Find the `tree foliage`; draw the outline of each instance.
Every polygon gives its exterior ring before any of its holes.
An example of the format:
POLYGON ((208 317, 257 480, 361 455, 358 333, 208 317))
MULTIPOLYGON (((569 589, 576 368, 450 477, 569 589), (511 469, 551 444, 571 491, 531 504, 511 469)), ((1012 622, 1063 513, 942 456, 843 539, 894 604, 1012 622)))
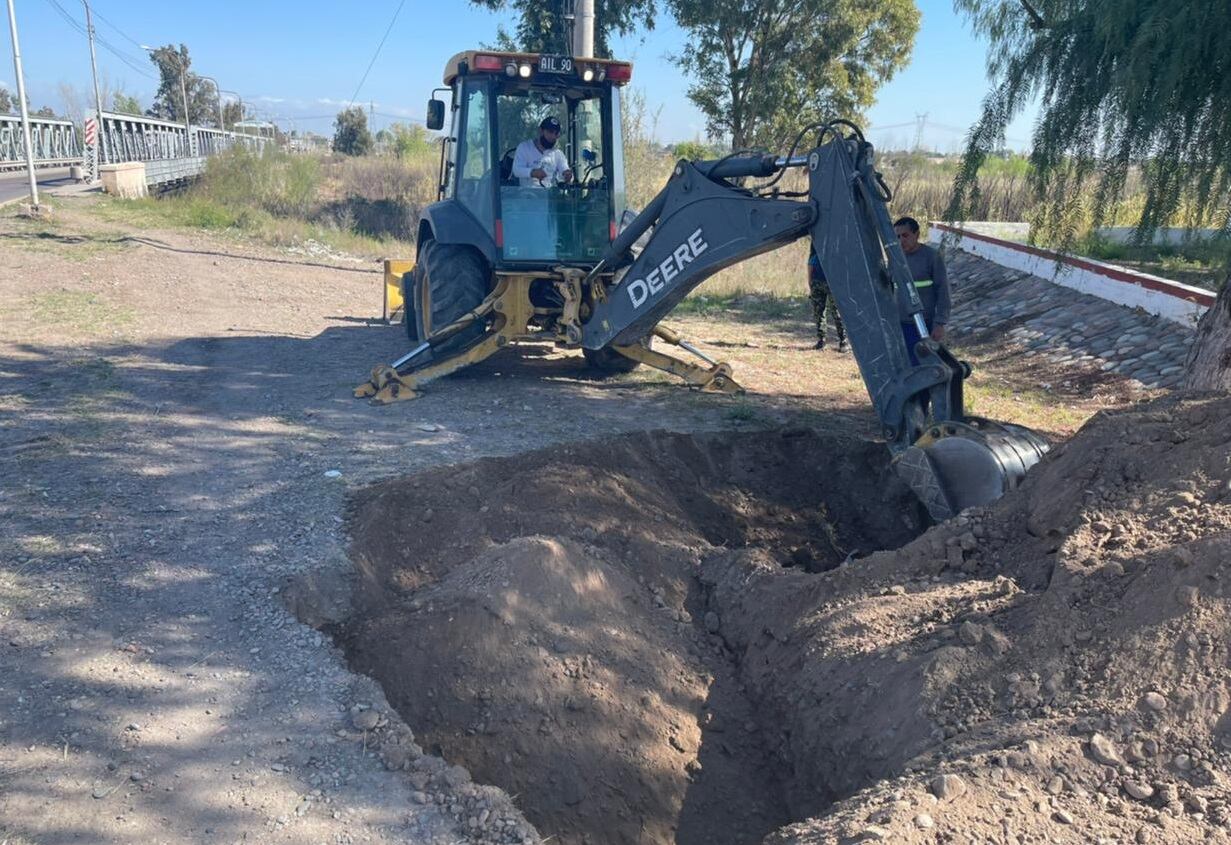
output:
POLYGON ((113 96, 112 101, 112 110, 121 114, 141 115, 143 110, 136 96, 127 94, 122 91, 116 91, 113 96))
POLYGON ((16 98, 5 88, 0 85, 0 114, 7 114, 12 112, 16 106, 16 98))
POLYGON ((235 101, 226 101, 223 105, 223 120, 226 128, 231 129, 237 123, 245 119, 243 108, 239 102, 235 101))
POLYGON ((756 146, 780 149, 806 124, 839 117, 857 120, 872 103, 876 89, 907 63, 919 24, 919 12, 913 0, 667 0, 677 20, 690 34, 677 61, 694 79, 688 96, 705 115, 710 136, 730 138, 735 149, 756 146))
MULTIPOLYGON (((567 0, 471 0, 471 4, 497 11, 513 10, 517 16, 516 28, 512 35, 501 30, 498 47, 535 52, 571 54, 572 46, 569 42, 564 16, 564 5, 567 0)), ((599 0, 595 5, 595 52, 598 57, 611 57, 610 41, 615 34, 627 34, 639 27, 652 30, 655 20, 655 0, 599 0)))
POLYGON ((160 75, 160 83, 151 107, 147 112, 149 116, 180 122, 184 121, 184 102, 186 94, 190 124, 216 126, 218 118, 216 93, 212 83, 190 71, 191 61, 187 47, 181 43, 177 49, 174 45, 166 45, 151 52, 150 57, 160 75), (180 89, 182 75, 185 88, 180 89))
POLYGON ((334 122, 334 135, 332 143, 332 150, 346 155, 357 156, 368 154, 373 149, 373 137, 368 127, 367 114, 361 106, 353 106, 338 112, 334 122))
POLYGON ((1033 132, 1032 185, 1041 201, 1033 231, 1057 241, 1069 243, 1087 221, 1097 227, 1110 219, 1132 170, 1138 169, 1145 184, 1145 205, 1139 217, 1139 238, 1175 220, 1192 226, 1231 223, 1227 201, 1231 161, 1231 5, 1225 0, 954 0, 990 42, 988 67, 995 84, 971 133, 949 213, 959 219, 978 193, 977 169, 992 150, 1002 145, 1006 125, 1030 103, 1039 100, 1042 110, 1033 132))

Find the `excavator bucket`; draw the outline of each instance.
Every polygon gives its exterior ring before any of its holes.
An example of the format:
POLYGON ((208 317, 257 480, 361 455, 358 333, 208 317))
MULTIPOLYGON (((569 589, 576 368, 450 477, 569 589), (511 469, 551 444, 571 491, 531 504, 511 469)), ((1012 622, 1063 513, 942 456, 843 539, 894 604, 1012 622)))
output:
POLYGON ((895 469, 923 502, 932 518, 938 522, 949 519, 969 507, 988 505, 1019 484, 1029 469, 1040 460, 1049 447, 1046 441, 1030 429, 976 417, 967 417, 963 423, 949 422, 934 425, 910 447, 895 457, 895 469))

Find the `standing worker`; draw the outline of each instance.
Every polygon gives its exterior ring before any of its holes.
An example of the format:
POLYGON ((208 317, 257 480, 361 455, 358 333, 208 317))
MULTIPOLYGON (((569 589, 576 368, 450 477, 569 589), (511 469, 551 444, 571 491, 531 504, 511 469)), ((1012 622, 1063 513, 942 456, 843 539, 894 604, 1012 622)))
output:
MULTIPOLYGON (((913 217, 902 217, 895 222, 894 229, 907 261, 917 292, 922 304, 924 321, 932 339, 942 342, 951 311, 951 294, 944 261, 938 250, 919 241, 920 225, 913 217)), ((903 312, 902 327, 911 363, 917 365, 918 361, 914 351, 915 346, 921 339, 914 322, 903 312)))
POLYGON ((845 353, 848 348, 844 324, 828 286, 827 281, 815 252, 810 249, 808 263, 809 296, 811 301, 817 334, 817 339, 814 349, 823 350, 826 345, 826 311, 832 313, 838 339, 838 352, 845 353))

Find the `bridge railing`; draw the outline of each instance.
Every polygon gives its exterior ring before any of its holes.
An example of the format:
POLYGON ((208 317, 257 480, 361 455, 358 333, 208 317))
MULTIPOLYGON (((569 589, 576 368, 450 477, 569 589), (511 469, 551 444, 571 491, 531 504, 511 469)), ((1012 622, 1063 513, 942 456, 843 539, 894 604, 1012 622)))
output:
POLYGON ((116 164, 128 162, 162 162, 180 159, 201 159, 240 144, 256 149, 262 149, 269 139, 244 133, 197 126, 187 127, 182 123, 135 115, 102 112, 99 132, 93 143, 86 143, 85 158, 87 169, 92 168, 97 144, 98 164, 116 164))
MULTIPOLYGON (((60 166, 81 163, 82 151, 76 127, 71 121, 56 119, 31 117, 31 146, 36 166, 60 166)), ((19 115, 0 115, 0 170, 24 167, 26 163, 24 138, 19 115)))

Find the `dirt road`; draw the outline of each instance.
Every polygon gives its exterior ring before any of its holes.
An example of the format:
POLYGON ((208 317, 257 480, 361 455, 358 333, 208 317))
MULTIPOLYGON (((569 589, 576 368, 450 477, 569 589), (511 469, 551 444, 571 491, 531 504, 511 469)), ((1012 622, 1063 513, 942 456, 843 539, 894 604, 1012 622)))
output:
POLYGON ((425 804, 424 792, 371 746, 373 725, 408 736, 373 681, 349 672, 334 645, 285 611, 280 593, 292 575, 344 558, 343 516, 347 493, 373 480, 485 455, 507 455, 560 442, 649 428, 690 431, 803 424, 817 430, 868 431, 873 421, 850 359, 810 351, 807 320, 735 313, 728 319, 686 318, 677 325, 732 361, 751 394, 743 398, 699 396, 654 373, 611 382, 587 381, 579 357, 550 354, 506 355, 434 386, 417 402, 377 410, 350 398, 349 389, 372 364, 395 358, 404 348, 401 330, 378 324, 380 282, 376 264, 327 255, 318 257, 183 231, 138 231, 94 219, 87 198, 63 202, 53 225, 0 219, 4 257, 0 275, 0 526, 0 840, 10 842, 450 842, 481 825, 492 841, 517 841, 531 833, 503 795, 467 784, 463 772, 447 773, 451 805, 425 804))

